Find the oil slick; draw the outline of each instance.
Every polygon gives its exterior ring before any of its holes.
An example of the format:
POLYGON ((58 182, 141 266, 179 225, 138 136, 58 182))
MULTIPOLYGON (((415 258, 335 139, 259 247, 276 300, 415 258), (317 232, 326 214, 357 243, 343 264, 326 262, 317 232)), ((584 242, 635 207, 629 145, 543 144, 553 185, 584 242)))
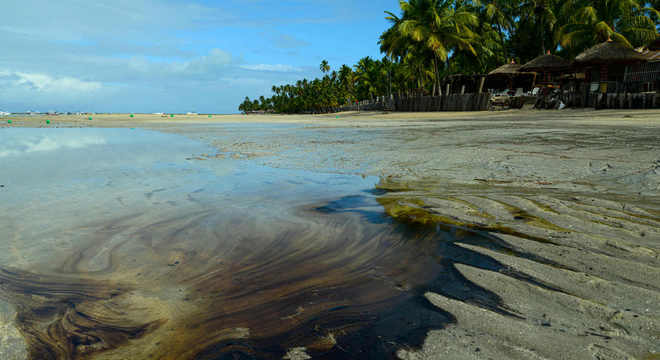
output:
MULTIPOLYGON (((135 227, 135 221, 120 221, 97 231, 100 237, 90 239, 87 247, 65 258, 55 275, 34 274, 17 269, 3 268, 0 274, 3 297, 18 309, 17 324, 28 342, 31 358, 76 359, 99 353, 100 358, 121 358, 122 354, 130 353, 132 358, 191 359, 217 358, 218 354, 237 353, 259 358, 281 358, 289 347, 304 346, 312 353, 329 353, 346 336, 383 320, 382 315, 410 301, 414 294, 411 290, 430 280, 439 268, 433 259, 433 233, 413 239, 390 224, 364 224, 359 215, 314 214, 314 210, 301 210, 306 217, 297 219, 267 219, 233 215, 216 210, 174 217, 135 227), (97 259, 104 240, 120 235, 134 240, 114 246, 106 255, 108 266, 101 270, 87 271, 97 259)), ((440 324, 450 318, 440 316, 436 322, 440 324)), ((351 350, 367 351, 368 347, 351 350)))
POLYGON ((455 320, 452 315, 432 306, 424 296, 428 290, 513 316, 495 295, 463 278, 454 266, 456 262, 496 271, 505 269, 497 261, 453 244, 459 236, 463 241, 486 242, 494 239, 453 228, 439 229, 433 224, 398 223, 391 220, 377 200, 387 193, 373 190, 378 179, 263 168, 252 163, 216 157, 213 161, 193 162, 185 157, 209 152, 208 148, 176 137, 137 130, 95 130, 92 134, 105 140, 82 149, 69 148, 58 153, 44 152, 17 153, 6 159, 13 191, 4 195, 3 207, 13 215, 0 220, 1 237, 0 298, 16 308, 15 324, 26 341, 30 359, 194 359, 265 358, 280 359, 296 349, 316 358, 394 358, 398 348, 421 346, 428 330, 441 328, 455 320), (30 178, 30 169, 22 169, 26 156, 58 174, 45 180, 30 178), (58 170, 46 165, 59 158, 58 170))
POLYGON ((130 340, 139 338, 148 332, 161 325, 159 321, 140 324, 135 319, 127 318, 124 310, 114 299, 127 291, 116 284, 73 277, 38 275, 12 268, 0 268, 0 286, 2 298, 17 307, 16 324, 27 342, 30 359, 78 359, 97 352, 113 349, 125 344, 130 340))

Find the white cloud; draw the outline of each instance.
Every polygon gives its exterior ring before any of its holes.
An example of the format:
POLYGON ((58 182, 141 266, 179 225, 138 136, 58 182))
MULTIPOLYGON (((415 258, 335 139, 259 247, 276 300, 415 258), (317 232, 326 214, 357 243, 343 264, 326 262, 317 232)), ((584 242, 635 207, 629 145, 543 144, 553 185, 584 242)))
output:
POLYGON ((18 72, 9 75, 15 75, 18 79, 14 80, 16 85, 26 85, 39 91, 48 92, 78 92, 82 93, 95 91, 101 89, 101 83, 98 82, 86 81, 70 77, 62 77, 56 78, 45 74, 31 73, 18 72))
POLYGON ((20 140, 10 140, 4 143, 0 148, 0 158, 19 155, 27 153, 52 151, 60 149, 77 149, 86 147, 92 145, 101 145, 107 143, 104 138, 96 136, 82 136, 73 138, 69 138, 51 135, 39 137, 23 138, 20 140))
POLYGON ((277 32, 269 24, 297 21, 298 13, 289 11, 290 5, 285 6, 285 16, 262 10, 269 7, 268 2, 229 0, 220 2, 167 0, 63 0, 59 1, 41 0, 0 1, 3 15, 0 32, 0 108, 14 113, 32 109, 68 111, 125 112, 137 110, 147 112, 172 112, 193 108, 201 112, 233 112, 246 95, 268 95, 272 84, 291 83, 302 77, 313 77, 318 71, 317 67, 298 67, 287 64, 282 51, 312 45, 303 39, 277 32), (268 46, 261 45, 262 38, 268 38, 268 46))
POLYGON ((39 92, 46 93, 54 93, 58 94, 65 93, 89 93, 98 90, 102 87, 101 83, 93 81, 85 81, 71 77, 56 77, 41 73, 20 72, 5 70, 0 70, 0 86, 6 89, 28 89, 39 92))
POLYGON ((232 55, 219 49, 212 49, 209 54, 186 62, 177 63, 177 62, 172 63, 172 70, 177 73, 187 74, 207 74, 211 75, 219 69, 223 69, 224 68, 232 63, 232 55))
POLYGON ((296 67, 290 65, 278 64, 256 64, 252 65, 241 65, 240 68, 247 70, 255 71, 278 72, 302 72, 303 70, 302 68, 296 67))

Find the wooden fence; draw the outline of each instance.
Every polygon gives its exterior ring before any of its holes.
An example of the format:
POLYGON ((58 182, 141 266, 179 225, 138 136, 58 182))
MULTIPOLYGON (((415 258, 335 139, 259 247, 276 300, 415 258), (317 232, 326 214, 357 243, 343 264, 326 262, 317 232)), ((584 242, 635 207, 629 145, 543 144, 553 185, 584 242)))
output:
POLYGON ((489 109, 490 93, 482 93, 480 94, 455 94, 440 96, 423 96, 403 97, 393 96, 392 98, 384 97, 379 97, 371 101, 363 101, 358 104, 353 104, 342 107, 340 111, 388 111, 411 112, 431 112, 454 111, 484 111, 489 109))
MULTIPOLYGON (((491 95, 487 93, 479 94, 455 94, 440 96, 386 97, 379 97, 372 100, 362 101, 358 104, 353 104, 341 107, 340 111, 383 111, 416 112, 477 111, 485 111, 489 109, 491 95)), ((543 103, 547 103, 550 98, 558 99, 568 107, 573 108, 618 109, 655 109, 660 108, 660 93, 598 93, 587 91, 582 88, 577 91, 563 91, 558 94, 548 95, 543 103)), ((520 97, 515 99, 525 99, 520 97)), ((530 104, 534 103, 533 99, 530 104)))
POLYGON ((660 108, 660 94, 652 93, 591 93, 566 91, 561 93, 558 97, 567 107, 574 108, 616 109, 655 109, 660 108))
POLYGON ((482 93, 480 94, 455 94, 440 96, 427 96, 403 98, 394 99, 393 104, 394 111, 417 112, 430 112, 453 111, 484 111, 489 109, 490 93, 482 93))
POLYGON ((593 107, 597 109, 649 109, 660 108, 660 95, 653 93, 643 93, 627 94, 622 93, 618 94, 597 94, 593 100, 594 102, 593 107))
POLYGON ((373 100, 365 100, 358 103, 354 103, 340 107, 339 111, 392 111, 391 102, 385 97, 378 97, 373 100))

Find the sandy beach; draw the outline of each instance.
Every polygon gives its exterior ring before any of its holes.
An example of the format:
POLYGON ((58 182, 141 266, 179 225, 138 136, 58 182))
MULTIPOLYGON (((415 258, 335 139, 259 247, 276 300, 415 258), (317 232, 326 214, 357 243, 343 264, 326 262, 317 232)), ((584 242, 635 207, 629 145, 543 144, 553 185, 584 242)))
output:
MULTIPOLYGON (((452 259, 451 268, 424 292, 429 303, 454 317, 454 321, 441 328, 429 330, 421 347, 400 346, 396 353, 401 359, 660 359, 660 111, 602 111, 580 110, 546 111, 523 110, 475 113, 343 113, 336 115, 176 115, 172 117, 135 114, 68 116, 34 116, 1 118, 0 129, 11 127, 60 127, 137 128, 184 136, 215 149, 215 153, 196 154, 194 161, 209 162, 220 158, 245 160, 277 169, 378 177, 379 203, 390 217, 400 223, 427 228, 442 228, 453 233, 446 246, 490 259, 496 266, 482 266, 470 258, 452 259), (471 287, 456 288, 452 279, 459 279, 471 287), (254 124, 255 128, 235 127, 235 123, 254 124), (469 234, 480 234, 480 241, 469 234)), ((20 335, 11 325, 11 316, 0 317, 0 340, 20 343, 20 335)), ((297 349, 288 358, 306 358, 305 349, 297 349)), ((3 359, 20 358, 20 352, 0 354, 3 359)))

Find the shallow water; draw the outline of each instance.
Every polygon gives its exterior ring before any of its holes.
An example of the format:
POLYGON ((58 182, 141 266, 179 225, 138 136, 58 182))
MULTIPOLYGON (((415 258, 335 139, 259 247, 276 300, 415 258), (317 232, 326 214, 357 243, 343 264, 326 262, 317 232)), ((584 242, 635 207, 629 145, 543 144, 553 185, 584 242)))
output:
POLYGON ((0 204, 0 296, 18 312, 15 323, 26 341, 31 359, 99 358, 166 359, 280 358, 293 348, 305 347, 308 354, 326 358, 391 357, 400 346, 419 346, 429 328, 438 328, 453 320, 451 315, 431 307, 422 295, 428 289, 458 297, 479 297, 482 303, 497 302, 457 277, 446 257, 495 269, 499 265, 450 246, 454 233, 393 223, 378 204, 377 178, 275 169, 257 165, 253 162, 213 156, 216 150, 184 137, 135 129, 7 129, 0 131, 0 204))

